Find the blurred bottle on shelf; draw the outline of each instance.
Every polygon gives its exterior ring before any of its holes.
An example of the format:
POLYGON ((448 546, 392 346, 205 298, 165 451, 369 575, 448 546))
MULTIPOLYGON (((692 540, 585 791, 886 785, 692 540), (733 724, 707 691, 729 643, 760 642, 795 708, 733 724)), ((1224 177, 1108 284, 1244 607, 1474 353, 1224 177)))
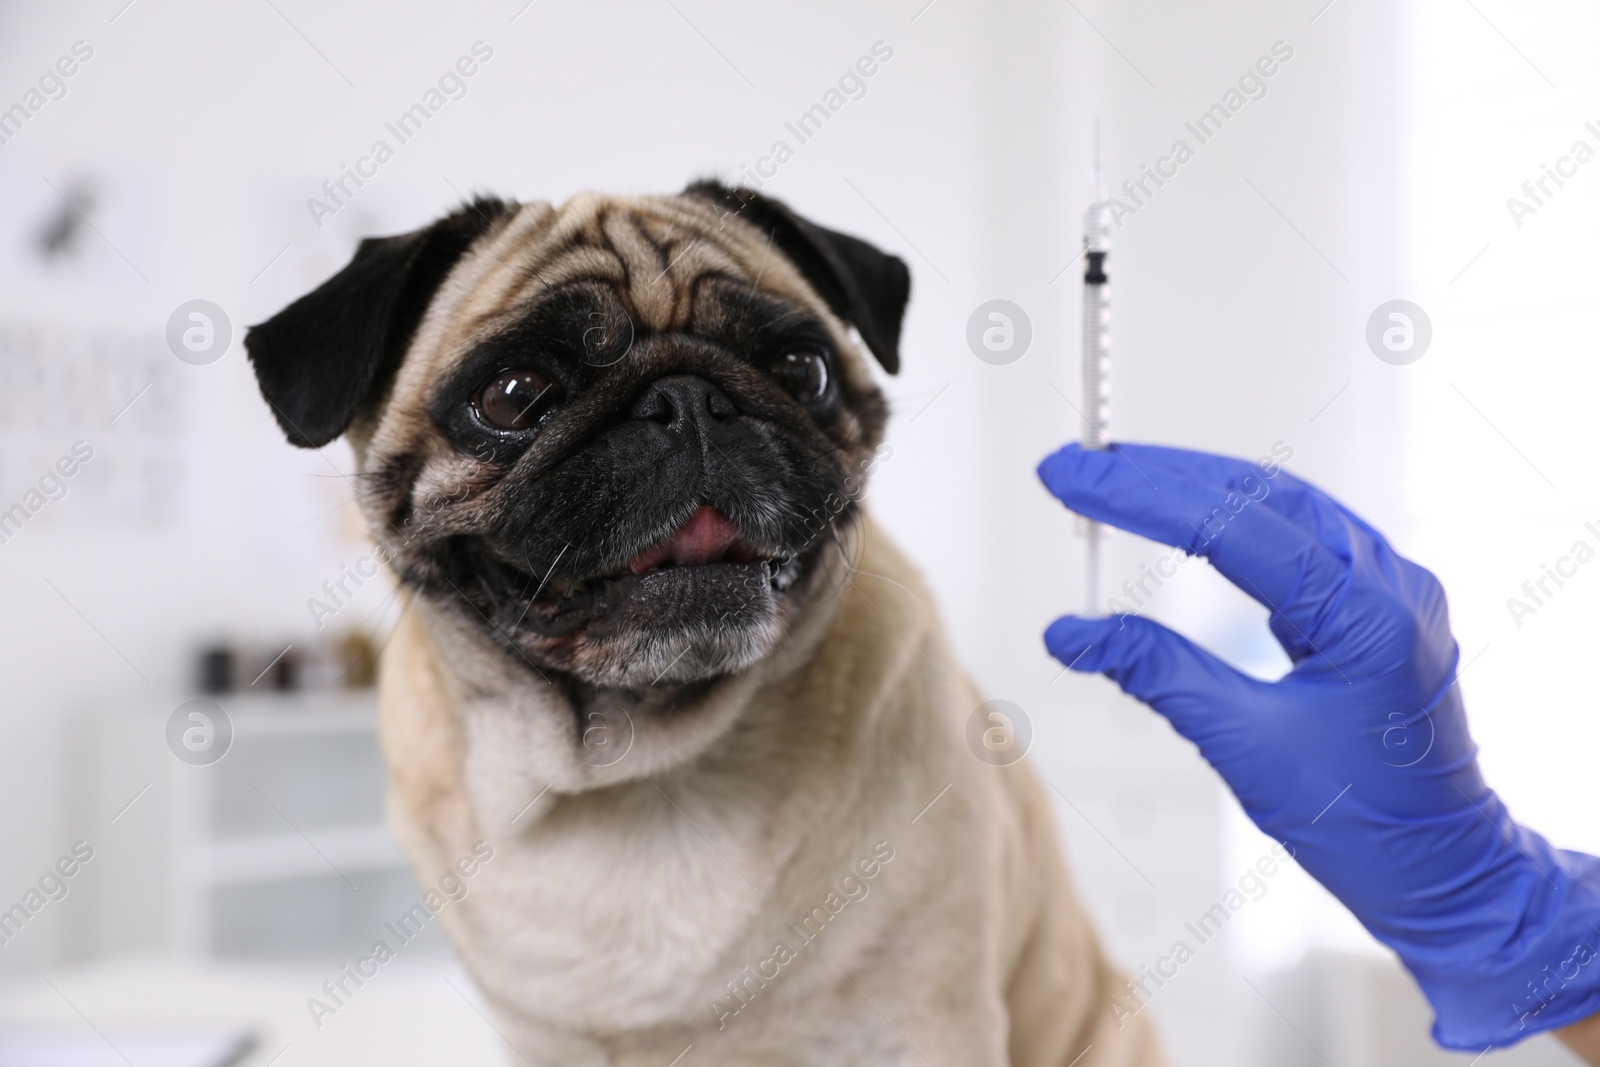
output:
POLYGON ((235 652, 226 644, 219 643, 201 647, 197 659, 196 681, 199 692, 210 695, 226 693, 232 690, 234 683, 235 652))
POLYGON ((372 635, 362 629, 292 641, 266 642, 219 639, 202 644, 195 652, 194 674, 196 689, 203 694, 318 691, 369 688, 375 684, 378 649, 372 635))

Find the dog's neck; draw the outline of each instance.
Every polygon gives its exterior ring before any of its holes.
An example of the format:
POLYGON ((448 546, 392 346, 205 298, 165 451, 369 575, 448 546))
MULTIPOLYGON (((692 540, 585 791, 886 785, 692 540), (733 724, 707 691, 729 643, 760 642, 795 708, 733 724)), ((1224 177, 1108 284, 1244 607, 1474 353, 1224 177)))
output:
POLYGON ((442 787, 469 804, 471 817, 490 838, 529 825, 548 804, 528 805, 537 796, 551 801, 673 775, 727 744, 736 727, 762 730, 762 717, 782 714, 778 705, 760 696, 797 684, 851 595, 850 567, 841 555, 830 563, 839 571, 819 570, 819 591, 799 611, 782 643, 768 656, 741 673, 691 685, 633 690, 602 690, 544 671, 504 644, 438 615, 444 608, 413 596, 382 664, 381 697, 386 748, 427 737, 430 792, 442 787), (584 745, 585 731, 605 731, 609 747, 584 745))

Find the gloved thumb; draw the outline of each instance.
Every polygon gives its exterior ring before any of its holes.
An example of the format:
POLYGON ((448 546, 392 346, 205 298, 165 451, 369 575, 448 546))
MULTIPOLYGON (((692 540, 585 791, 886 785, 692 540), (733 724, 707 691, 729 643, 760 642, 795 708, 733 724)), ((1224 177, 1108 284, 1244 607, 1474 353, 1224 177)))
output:
POLYGON ((1090 619, 1073 616, 1060 617, 1045 631, 1045 645, 1052 655, 1074 671, 1104 673, 1125 692, 1148 705, 1168 719, 1181 734, 1197 743, 1216 733, 1218 726, 1252 704, 1252 691, 1258 683, 1178 633, 1154 621, 1139 616, 1127 615, 1090 619))

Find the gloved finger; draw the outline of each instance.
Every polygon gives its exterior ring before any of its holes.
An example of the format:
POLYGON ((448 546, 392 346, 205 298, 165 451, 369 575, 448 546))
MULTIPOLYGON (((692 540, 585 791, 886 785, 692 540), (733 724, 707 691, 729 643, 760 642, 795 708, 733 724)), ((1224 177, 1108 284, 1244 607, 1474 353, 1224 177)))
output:
POLYGON ((1291 632, 1299 632, 1308 644, 1315 642, 1328 605, 1336 600, 1349 581, 1350 564, 1316 540, 1310 533, 1226 486, 1206 483, 1160 469, 1153 478, 1116 450, 1087 450, 1073 443, 1043 460, 1038 473, 1051 492, 1071 509, 1092 518, 1207 558, 1223 575, 1257 601, 1284 616, 1291 632))
POLYGON ((1053 656, 1075 671, 1105 674, 1126 693, 1143 702, 1167 718, 1182 735, 1205 748, 1221 732, 1233 731, 1256 702, 1256 690, 1262 685, 1169 628, 1146 618, 1131 615, 1089 619, 1073 616, 1058 618, 1045 632, 1045 645, 1053 656))
MULTIPOLYGON (((1327 492, 1269 462, 1266 466, 1229 457, 1162 446, 1121 444, 1112 446, 1159 483, 1171 474, 1226 486, 1272 510, 1309 533, 1332 552, 1349 563, 1357 580, 1369 580, 1399 595, 1405 602, 1422 607, 1444 595, 1434 575, 1400 555, 1379 531, 1327 492)), ((1272 630, 1295 663, 1315 649, 1296 628, 1281 617, 1273 617, 1272 630)))
POLYGON ((1263 464, 1215 454, 1155 445, 1120 443, 1112 446, 1159 482, 1162 470, 1200 481, 1223 485, 1249 496, 1260 495, 1260 502, 1311 534, 1337 552, 1340 543, 1351 542, 1351 552, 1339 554, 1353 557, 1365 546, 1377 557, 1396 555, 1384 536, 1355 512, 1322 489, 1288 472, 1275 462, 1263 464), (1267 488, 1263 496, 1258 487, 1267 488))

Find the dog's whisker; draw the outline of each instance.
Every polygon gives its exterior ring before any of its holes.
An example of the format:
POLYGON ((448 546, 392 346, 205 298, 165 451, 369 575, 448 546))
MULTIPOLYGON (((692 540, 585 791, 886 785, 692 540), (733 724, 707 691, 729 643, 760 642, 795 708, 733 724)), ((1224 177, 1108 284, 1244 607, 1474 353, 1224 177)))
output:
POLYGON ((535 600, 553 574, 556 567, 571 546, 568 542, 558 554, 546 573, 534 595, 535 600))

